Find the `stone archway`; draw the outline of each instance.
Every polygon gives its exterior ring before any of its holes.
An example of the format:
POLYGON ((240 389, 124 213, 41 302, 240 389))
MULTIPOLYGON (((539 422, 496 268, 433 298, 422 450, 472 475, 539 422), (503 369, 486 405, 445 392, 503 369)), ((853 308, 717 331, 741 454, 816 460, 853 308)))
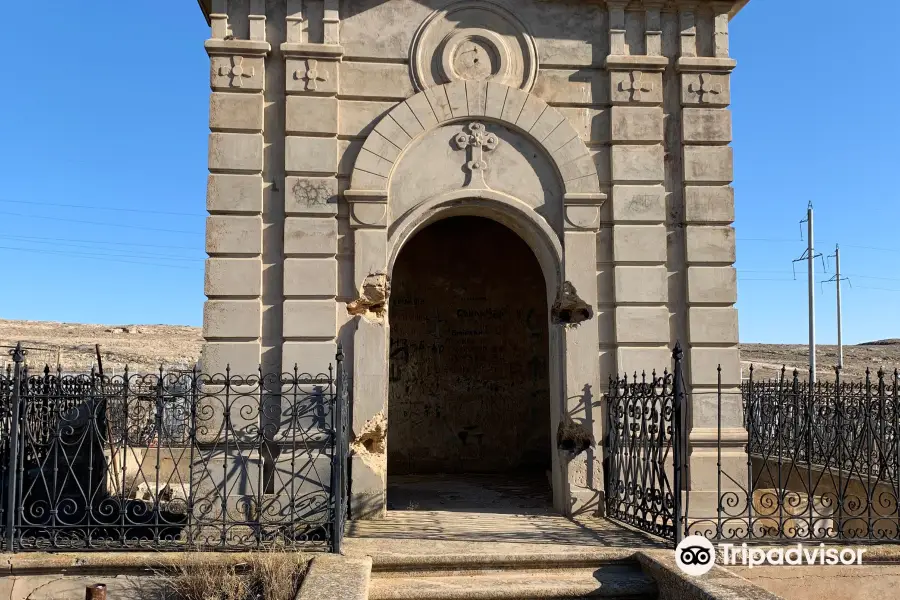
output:
POLYGON ((393 485, 407 475, 453 475, 494 474, 506 484, 528 482, 550 500, 548 473, 551 466, 551 418, 548 315, 543 271, 530 247, 512 231, 494 220, 475 216, 456 216, 436 221, 417 232, 402 248, 392 270, 392 293, 388 312, 390 327, 388 418, 388 505, 401 509, 410 488, 393 485))

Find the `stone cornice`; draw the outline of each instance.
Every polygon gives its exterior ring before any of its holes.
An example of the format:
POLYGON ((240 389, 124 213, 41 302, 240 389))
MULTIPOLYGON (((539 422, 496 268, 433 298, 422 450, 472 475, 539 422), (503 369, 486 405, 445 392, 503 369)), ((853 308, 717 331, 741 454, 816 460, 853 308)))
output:
POLYGON ((300 43, 293 43, 285 42, 280 45, 282 53, 286 58, 309 57, 331 57, 338 58, 343 55, 343 47, 338 44, 300 43))
POLYGON ((237 55, 248 57, 255 56, 266 56, 271 50, 271 46, 268 42, 251 40, 232 40, 210 39, 203 43, 207 51, 208 55, 224 55, 228 56, 237 55))
POLYGON ((736 66, 736 60, 729 58, 707 57, 680 57, 676 63, 676 69, 680 72, 701 72, 705 73, 716 72, 730 73, 736 66))
POLYGON ((664 71, 669 63, 669 59, 664 56, 626 55, 610 55, 606 58, 605 65, 608 70, 630 70, 653 71, 664 71))
POLYGON ((602 192, 593 192, 585 193, 572 192, 564 194, 564 203, 567 205, 581 205, 602 206, 608 198, 607 194, 602 192))

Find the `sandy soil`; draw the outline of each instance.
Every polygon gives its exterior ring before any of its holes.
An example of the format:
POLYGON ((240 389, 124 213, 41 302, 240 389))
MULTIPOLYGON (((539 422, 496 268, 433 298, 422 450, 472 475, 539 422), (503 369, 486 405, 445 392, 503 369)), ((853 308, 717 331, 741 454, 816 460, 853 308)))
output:
MULTIPOLYGON (((202 337, 200 328, 169 325, 100 325, 38 321, 13 321, 0 319, 0 346, 12 347, 19 340, 29 349, 31 365, 57 364, 57 357, 67 371, 89 370, 96 362, 95 344, 100 344, 101 357, 106 373, 120 372, 127 363, 131 372, 155 372, 159 367, 190 368, 199 359, 202 337)), ((776 377, 783 365, 787 367, 789 376, 792 369, 799 368, 802 377, 807 368, 807 347, 801 344, 741 344, 741 354, 745 378, 752 363, 756 378, 776 377)), ((863 379, 867 365, 875 372, 881 367, 890 372, 900 367, 900 339, 891 339, 868 344, 845 346, 843 378, 863 379)), ((818 346, 818 371, 819 379, 833 379, 837 355, 837 346, 818 346)), ((0 363, 4 368, 8 359, 4 350, 0 363)))

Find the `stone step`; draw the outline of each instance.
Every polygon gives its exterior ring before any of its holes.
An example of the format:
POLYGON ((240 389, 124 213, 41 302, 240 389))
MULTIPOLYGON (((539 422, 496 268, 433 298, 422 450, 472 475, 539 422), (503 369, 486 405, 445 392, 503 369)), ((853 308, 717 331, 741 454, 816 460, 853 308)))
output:
POLYGON ((634 551, 626 549, 579 551, 560 553, 528 554, 502 554, 498 553, 486 554, 393 555, 381 554, 373 556, 372 572, 381 577, 404 576, 413 576, 434 573, 472 572, 506 570, 533 570, 564 569, 584 567, 598 567, 606 565, 635 565, 634 551))
POLYGON ((607 564, 589 567, 547 568, 505 568, 491 569, 485 565, 481 569, 444 572, 394 573, 387 577, 384 572, 373 573, 368 596, 369 600, 548 600, 587 598, 614 598, 618 600, 655 600, 658 596, 657 586, 653 579, 643 573, 637 564, 607 564))

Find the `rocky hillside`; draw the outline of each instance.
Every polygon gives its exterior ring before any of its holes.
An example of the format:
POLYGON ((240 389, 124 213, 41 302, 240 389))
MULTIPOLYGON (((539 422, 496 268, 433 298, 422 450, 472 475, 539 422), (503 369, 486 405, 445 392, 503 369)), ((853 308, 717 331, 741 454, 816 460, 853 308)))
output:
MULTIPOLYGON (((32 365, 55 364, 58 358, 67 371, 89 370, 96 362, 95 344, 99 344, 104 368, 108 373, 120 372, 127 363, 131 371, 151 372, 160 367, 190 368, 199 357, 202 340, 200 328, 168 325, 96 325, 39 321, 13 321, 0 319, 0 346, 12 347, 19 340, 28 348, 32 365)), ((752 362, 757 377, 775 377, 783 365, 789 369, 798 368, 803 373, 807 367, 807 348, 801 344, 741 344, 745 378, 752 362)), ((874 371, 881 367, 891 371, 900 365, 900 339, 887 339, 860 345, 844 346, 845 363, 844 376, 855 379, 863 377, 867 365, 874 371)), ((820 346, 818 352, 818 371, 820 379, 833 378, 833 366, 837 361, 836 346, 820 346)), ((0 358, 0 366, 8 361, 5 352, 0 358)))

